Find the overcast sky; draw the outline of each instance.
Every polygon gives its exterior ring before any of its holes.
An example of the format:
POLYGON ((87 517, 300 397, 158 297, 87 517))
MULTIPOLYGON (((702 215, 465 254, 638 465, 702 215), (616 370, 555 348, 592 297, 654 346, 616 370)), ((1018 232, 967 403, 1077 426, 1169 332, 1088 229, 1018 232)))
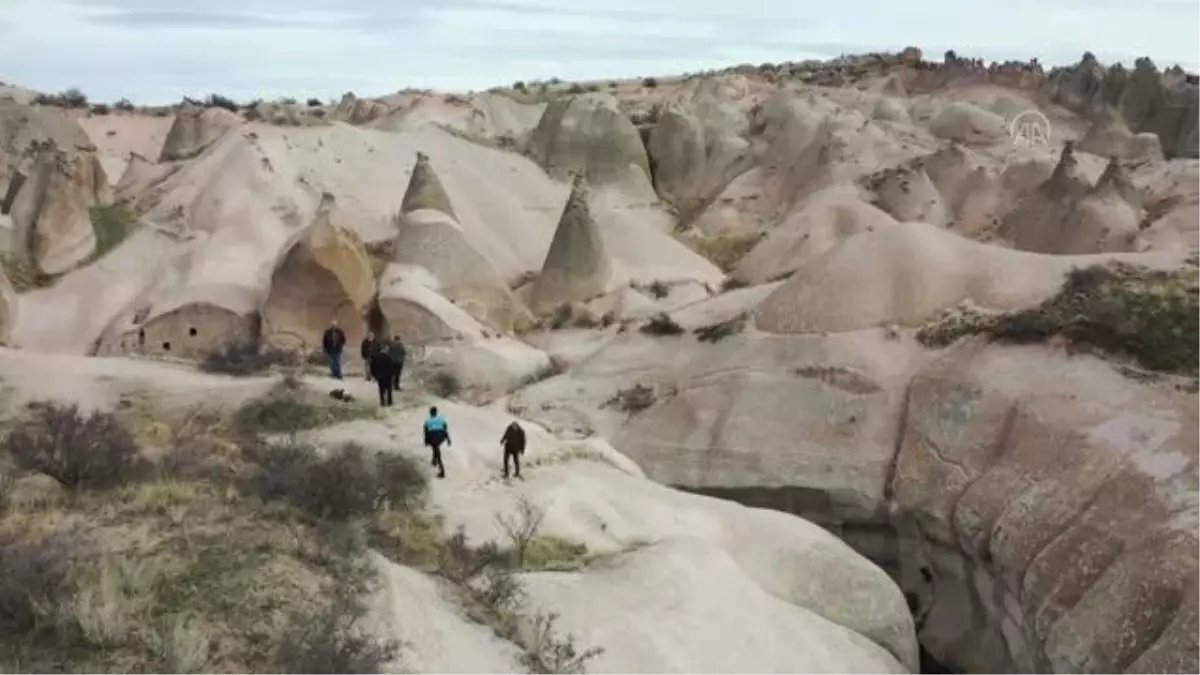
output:
POLYGON ((128 97, 138 103, 166 103, 216 92, 241 100, 282 96, 334 98, 347 90, 374 96, 413 86, 462 91, 556 76, 568 80, 675 73, 729 65, 832 57, 844 53, 892 50, 914 43, 936 58, 946 49, 990 59, 1039 57, 1046 64, 1074 62, 1089 49, 1105 63, 1149 54, 1161 68, 1177 63, 1195 72, 1200 66, 1200 2, 1193 0, 861 0, 846 2, 790 0, 193 0, 38 0, 0 0, 0 80, 48 92, 79 86, 95 101, 128 97))

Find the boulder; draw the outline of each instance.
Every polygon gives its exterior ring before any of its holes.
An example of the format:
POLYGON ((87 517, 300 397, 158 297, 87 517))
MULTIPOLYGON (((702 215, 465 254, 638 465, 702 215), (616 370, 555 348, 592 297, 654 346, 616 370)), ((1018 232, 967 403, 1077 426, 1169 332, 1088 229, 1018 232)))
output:
POLYGON ((544 263, 529 292, 530 307, 537 314, 548 314, 564 304, 588 301, 606 292, 613 278, 612 268, 603 237, 589 211, 587 191, 582 174, 573 178, 571 193, 565 205, 544 263))
POLYGON ((201 107, 185 105, 178 112, 165 140, 159 159, 162 162, 185 160, 194 158, 231 130, 243 125, 243 119, 235 113, 220 107, 201 107))

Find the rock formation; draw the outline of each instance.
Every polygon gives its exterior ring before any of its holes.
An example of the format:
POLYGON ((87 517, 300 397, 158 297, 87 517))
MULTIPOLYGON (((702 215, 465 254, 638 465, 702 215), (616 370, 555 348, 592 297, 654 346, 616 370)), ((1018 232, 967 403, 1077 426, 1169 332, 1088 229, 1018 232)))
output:
POLYGON ((15 236, 14 245, 19 254, 27 253, 44 274, 61 274, 88 258, 95 249, 97 241, 90 209, 111 199, 111 192, 97 157, 90 153, 70 154, 59 149, 52 140, 31 147, 31 165, 10 207, 15 236))
POLYGON ((969 103, 954 101, 941 110, 930 122, 930 131, 938 138, 955 141, 969 145, 992 145, 1002 141, 1007 137, 1008 131, 1004 119, 996 114, 969 103))
POLYGON ((201 107, 185 105, 177 113, 173 124, 164 143, 159 159, 162 162, 185 160, 194 158, 232 129, 244 124, 242 118, 231 111, 218 107, 201 107))
POLYGON ((1134 134, 1126 125, 1118 109, 1106 107, 1094 116, 1094 119, 1086 134, 1077 145, 1079 150, 1102 156, 1116 156, 1122 159, 1134 161, 1154 161, 1162 158, 1162 149, 1157 136, 1151 133, 1134 134))
POLYGON ((333 119, 355 125, 367 124, 383 116, 387 111, 387 105, 377 101, 360 99, 353 94, 348 92, 344 95, 331 115, 333 119))
POLYGON ((546 314, 566 303, 583 302, 605 293, 612 278, 612 268, 603 237, 589 211, 587 190, 584 177, 577 174, 573 179, 570 193, 542 267, 530 290, 530 307, 537 314, 546 314))
POLYGON ((1000 232, 1016 249, 1045 253, 1052 253, 1063 250, 1064 222, 1079 202, 1093 187, 1078 165, 1072 142, 1068 142, 1063 149, 1058 163, 1052 175, 1029 196, 1000 221, 1000 232))
POLYGON ((532 134, 529 147, 532 157, 554 177, 562 180, 570 173, 584 174, 594 185, 617 183, 636 189, 649 186, 651 175, 645 147, 637 130, 612 97, 602 94, 585 94, 559 98, 549 104, 532 134))
POLYGON ((456 216, 449 198, 430 162, 428 154, 418 151, 411 175, 402 200, 401 210, 402 214, 424 209, 439 211, 457 220, 456 216))
POLYGON ((19 299, 2 266, 0 266, 0 345, 7 346, 10 342, 10 335, 13 327, 16 323, 17 315, 19 308, 19 299))
POLYGON ((371 262, 361 241, 356 234, 335 222, 333 217, 336 203, 332 194, 324 193, 312 222, 300 238, 287 252, 272 275, 270 291, 261 311, 264 337, 268 342, 276 342, 275 335, 280 333, 282 342, 292 337, 299 338, 309 351, 318 349, 321 335, 332 319, 337 319, 345 332, 350 345, 358 344, 364 335, 363 319, 375 294, 375 280, 371 262))
POLYGON ((939 191, 926 172, 922 160, 918 159, 884 171, 869 178, 868 187, 875 195, 875 205, 900 221, 920 221, 943 227, 948 219, 948 210, 939 191))

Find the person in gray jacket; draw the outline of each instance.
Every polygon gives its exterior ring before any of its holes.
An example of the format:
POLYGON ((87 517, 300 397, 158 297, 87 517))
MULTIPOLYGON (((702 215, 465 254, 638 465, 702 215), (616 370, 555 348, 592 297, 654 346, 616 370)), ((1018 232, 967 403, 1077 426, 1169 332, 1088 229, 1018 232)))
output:
POLYGON ((396 391, 401 390, 400 381, 406 357, 406 350, 399 335, 394 335, 392 340, 388 344, 386 348, 393 365, 391 388, 396 391))

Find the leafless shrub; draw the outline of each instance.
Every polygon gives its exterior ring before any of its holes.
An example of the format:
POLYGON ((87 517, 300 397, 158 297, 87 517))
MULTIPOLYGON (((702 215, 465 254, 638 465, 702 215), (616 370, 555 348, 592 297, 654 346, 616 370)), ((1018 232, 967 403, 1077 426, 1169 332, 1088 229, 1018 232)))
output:
POLYGON ((496 522, 509 539, 514 557, 513 562, 518 569, 524 567, 526 551, 537 536, 546 515, 545 511, 526 496, 522 494, 517 500, 512 513, 500 514, 495 515, 496 522))
POLYGON ((317 614, 293 615, 277 652, 277 659, 281 672, 324 674, 361 674, 378 673, 398 656, 403 643, 396 640, 384 640, 365 631, 359 624, 367 612, 358 596, 349 592, 339 592, 330 604, 317 614))
POLYGON ((264 373, 274 366, 294 367, 299 365, 297 356, 293 353, 273 347, 262 347, 254 340, 234 340, 217 347, 205 355, 199 367, 205 372, 238 376, 249 376, 264 373))
POLYGON ((38 403, 33 406, 32 414, 14 427, 6 439, 4 447, 18 467, 50 476, 65 487, 102 489, 119 486, 141 475, 145 465, 133 436, 112 413, 94 412, 84 417, 77 406, 62 406, 52 403, 38 403))
POLYGON ((580 650, 573 635, 559 636, 554 625, 558 618, 556 613, 539 613, 533 618, 530 636, 522 642, 525 650, 521 657, 522 662, 532 673, 545 674, 580 674, 586 672, 586 662, 604 653, 604 648, 596 647, 580 650))
POLYGON ((477 547, 471 545, 466 536, 464 528, 460 526, 454 534, 446 540, 439 556, 438 571, 442 576, 456 583, 465 584, 477 578, 490 566, 501 564, 504 560, 504 555, 494 542, 487 542, 477 547))
POLYGON ((683 328, 666 313, 662 313, 653 317, 638 329, 644 334, 655 336, 677 336, 684 332, 683 328))

